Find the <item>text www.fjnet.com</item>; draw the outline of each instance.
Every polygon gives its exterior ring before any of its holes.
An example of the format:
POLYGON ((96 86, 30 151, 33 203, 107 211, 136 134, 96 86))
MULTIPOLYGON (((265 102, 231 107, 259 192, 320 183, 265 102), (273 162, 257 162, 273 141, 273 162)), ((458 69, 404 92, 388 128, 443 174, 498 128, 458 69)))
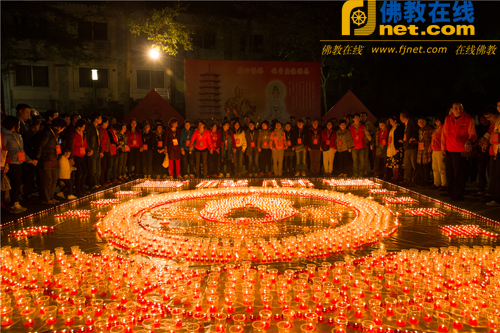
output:
POLYGON ((447 54, 447 47, 428 47, 426 48, 422 46, 412 46, 402 45, 399 47, 372 47, 371 52, 375 54, 379 53, 380 54, 398 54, 402 55, 411 54, 447 54))

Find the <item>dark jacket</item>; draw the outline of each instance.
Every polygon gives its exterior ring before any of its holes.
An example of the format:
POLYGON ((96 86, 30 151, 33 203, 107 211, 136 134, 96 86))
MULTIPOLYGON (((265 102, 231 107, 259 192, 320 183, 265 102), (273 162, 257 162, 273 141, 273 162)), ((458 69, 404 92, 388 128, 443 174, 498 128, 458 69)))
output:
POLYGON ((246 142, 247 144, 245 153, 247 154, 245 155, 251 155, 254 151, 258 149, 258 143, 259 131, 255 127, 254 130, 250 132, 250 129, 245 130, 246 142), (252 147, 252 142, 254 143, 254 147, 252 147), (253 140, 252 137, 252 132, 253 134, 253 140))
POLYGON ((292 134, 292 146, 296 147, 295 148, 295 151, 299 151, 303 149, 308 147, 310 135, 309 134, 309 130, 304 126, 300 132, 298 128, 295 129, 292 134), (301 139, 302 144, 298 144, 298 139, 301 139))
POLYGON ((419 128, 418 126, 413 119, 409 119, 407 125, 403 124, 401 124, 401 126, 404 130, 403 137, 403 147, 405 150, 410 149, 418 149, 419 132, 419 128), (411 143, 409 142, 411 138, 415 139, 411 143), (406 134, 406 141, 404 140, 405 136, 406 134))
POLYGON ((148 133, 142 132, 142 139, 143 147, 141 148, 144 148, 144 145, 147 145, 147 151, 151 151, 154 147, 153 146, 154 142, 152 141, 154 140, 153 137, 154 135, 152 131, 150 130, 148 133))
POLYGON ((88 149, 93 151, 93 154, 98 154, 102 152, 102 150, 100 145, 99 134, 101 133, 97 133, 98 129, 98 126, 97 128, 92 124, 90 124, 86 129, 86 130, 88 149))
POLYGON ((39 161, 47 166, 58 166, 58 155, 56 151, 56 147, 58 144, 59 137, 55 130, 52 129, 51 126, 49 126, 40 131, 39 141, 37 146, 35 150, 35 155, 34 159, 39 161))
POLYGON ((322 131, 318 126, 316 130, 312 127, 311 126, 308 132, 309 136, 308 140, 309 144, 308 143, 307 148, 316 149, 318 149, 318 151, 321 147, 321 137, 322 131))
MULTIPOLYGON (((403 143, 402 143, 398 141, 403 140, 404 136, 404 132, 405 127, 404 124, 399 124, 397 128, 395 129, 394 134, 394 145, 396 150, 398 150, 403 147, 403 143)), ((417 147, 418 149, 418 145, 417 143, 417 147)))
POLYGON ((166 133, 165 138, 166 136, 165 142, 169 156, 170 161, 171 160, 177 160, 181 159, 181 148, 180 144, 181 130, 179 127, 177 127, 174 135, 171 128, 169 128, 164 132, 166 133), (174 145, 173 139, 177 139, 177 145, 174 145))

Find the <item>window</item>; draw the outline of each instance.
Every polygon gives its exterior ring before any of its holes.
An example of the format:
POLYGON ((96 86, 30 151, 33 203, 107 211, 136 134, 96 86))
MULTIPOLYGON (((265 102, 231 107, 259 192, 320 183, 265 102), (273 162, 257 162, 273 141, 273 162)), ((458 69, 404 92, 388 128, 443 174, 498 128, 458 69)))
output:
POLYGON ((49 83, 48 66, 43 66, 21 65, 16 65, 16 85, 19 86, 49 87, 49 83))
POLYGON ((194 35, 193 40, 193 44, 198 47, 200 48, 207 49, 215 49, 216 47, 216 33, 214 32, 201 30, 197 30, 194 35))
MULTIPOLYGON (((79 68, 79 88, 92 88, 93 86, 92 74, 91 70, 95 68, 79 68)), ((102 68, 96 68, 98 71, 98 79, 95 84, 96 88, 108 88, 108 69, 102 68)))
POLYGON ((144 70, 137 70, 137 89, 145 89, 164 88, 164 71, 144 70))
POLYGON ((102 40, 108 40, 107 33, 107 23, 96 22, 82 21, 78 21, 78 38, 85 41, 102 40))
MULTIPOLYGON (((253 52, 260 53, 264 52, 264 37, 263 35, 259 35, 253 34, 251 37, 249 51, 253 52)), ((240 51, 245 51, 246 43, 246 36, 242 36, 241 38, 240 51)))

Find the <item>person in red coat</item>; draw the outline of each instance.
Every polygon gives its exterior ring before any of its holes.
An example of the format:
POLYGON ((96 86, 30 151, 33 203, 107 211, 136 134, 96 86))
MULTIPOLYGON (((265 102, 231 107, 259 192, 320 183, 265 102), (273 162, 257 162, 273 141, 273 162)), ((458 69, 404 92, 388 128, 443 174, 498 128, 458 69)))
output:
POLYGON ((191 152, 195 147, 195 152, 196 168, 197 178, 200 178, 200 159, 203 159, 204 175, 206 178, 208 175, 208 161, 207 163, 208 152, 213 153, 212 140, 208 130, 205 129, 205 121, 198 121, 198 129, 194 131, 193 138, 190 144, 190 148, 191 152))
POLYGON ((174 170, 174 166, 175 168, 177 178, 182 179, 180 167, 181 153, 179 142, 180 142, 180 130, 178 127, 178 120, 174 118, 170 118, 168 129, 166 131, 166 139, 165 139, 168 155, 169 153, 169 166, 170 178, 173 178, 174 170))
POLYGON ((221 142, 221 134, 218 130, 217 124, 213 123, 210 128, 209 132, 211 137, 212 143, 213 153, 208 157, 209 171, 209 175, 213 175, 215 177, 219 177, 219 161, 221 142))
POLYGON ((127 166, 129 176, 139 176, 140 160, 140 153, 142 150, 143 144, 140 130, 137 127, 137 121, 134 119, 132 119, 129 124, 129 128, 126 133, 127 141, 126 145, 130 147, 130 152, 128 157, 127 166), (134 169, 132 173, 132 166, 134 166, 134 169))

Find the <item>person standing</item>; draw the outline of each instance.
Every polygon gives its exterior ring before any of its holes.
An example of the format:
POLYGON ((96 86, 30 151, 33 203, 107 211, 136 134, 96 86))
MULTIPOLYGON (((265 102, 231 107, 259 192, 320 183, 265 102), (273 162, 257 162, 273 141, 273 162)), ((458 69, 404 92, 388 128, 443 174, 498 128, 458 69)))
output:
POLYGON ((232 131, 229 129, 230 125, 228 121, 223 121, 220 133, 221 138, 220 159, 220 177, 223 177, 225 171, 226 173, 226 177, 230 177, 233 167, 233 153, 234 139, 232 131))
MULTIPOLYGON (((489 141, 492 147, 489 153, 495 156, 492 161, 494 161, 490 167, 490 175, 495 175, 494 179, 490 180, 490 192, 492 196, 492 200, 486 203, 489 206, 497 207, 500 206, 500 117, 497 113, 497 116, 494 122, 495 126, 490 136, 489 141)), ((497 103, 497 109, 500 113, 500 100, 497 103)))
POLYGON ((363 177, 365 170, 365 158, 366 150, 365 152, 366 143, 366 139, 371 140, 371 136, 365 129, 364 125, 360 121, 360 115, 357 113, 353 116, 354 122, 349 128, 352 137, 354 142, 354 148, 352 149, 353 167, 353 177, 363 177))
POLYGON ((319 123, 318 119, 314 119, 308 133, 309 135, 307 149, 309 153, 310 163, 310 169, 313 176, 318 176, 320 172, 321 166, 321 130, 319 127, 319 123))
MULTIPOLYGON (((40 130, 43 119, 41 116, 36 116, 31 119, 30 124, 30 129, 22 135, 23 139, 24 147, 26 153, 30 158, 34 157, 34 150, 38 143, 37 134, 40 130)), ((34 200, 33 193, 33 185, 35 181, 36 171, 37 170, 36 166, 31 163, 22 163, 22 173, 23 195, 23 199, 29 201, 34 200)))
POLYGON ((236 177, 241 177, 243 170, 243 159, 245 151, 247 147, 246 137, 245 136, 245 132, 240 126, 239 122, 237 120, 233 126, 233 136, 234 140, 233 153, 235 168, 236 177))
POLYGON ((432 135, 433 129, 427 123, 427 119, 424 117, 419 117, 418 121, 419 131, 418 147, 417 158, 417 165, 418 169, 417 172, 418 186, 429 187, 429 182, 431 166, 431 156, 432 150, 431 146, 432 140, 432 135))
POLYGON ((190 144, 190 152, 195 148, 196 172, 196 177, 201 179, 200 168, 200 162, 203 162, 204 173, 204 177, 208 177, 208 152, 213 153, 212 142, 209 131, 205 129, 205 124, 202 120, 198 122, 198 127, 193 134, 193 139, 190 144))
POLYGON ((181 151, 179 143, 181 135, 178 126, 178 120, 172 117, 169 121, 168 128, 166 131, 166 145, 169 157, 169 166, 170 178, 173 179, 174 175, 174 166, 175 168, 175 174, 178 178, 182 178, 181 173, 181 151))
POLYGON ((404 127, 403 143, 404 155, 404 181, 400 183, 403 186, 415 186, 417 177, 418 176, 417 169, 418 140, 418 128, 412 118, 411 120, 407 111, 400 112, 400 119, 404 127))
POLYGON ((365 152, 365 159, 364 157, 365 165, 364 174, 367 176, 371 175, 372 166, 373 162, 373 156, 372 152, 375 139, 375 135, 377 130, 373 124, 368 119, 366 112, 360 112, 360 122, 365 126, 365 131, 369 133, 371 139, 366 141, 365 152))
POLYGON ((127 128, 127 124, 120 124, 121 129, 118 135, 118 157, 119 155, 118 162, 118 174, 119 180, 123 182, 128 179, 126 167, 127 167, 127 163, 128 157, 130 151, 130 147, 127 144, 127 134, 126 136, 127 128))
POLYGON ((36 165, 38 161, 32 159, 25 153, 23 139, 19 133, 21 121, 17 118, 12 116, 7 116, 2 123, 2 129, 1 129, 4 145, 8 153, 10 160, 7 175, 10 181, 10 197, 13 204, 9 211, 12 213, 21 213, 27 210, 26 208, 21 206, 19 202, 19 191, 22 184, 22 164, 27 163, 31 163, 32 165, 36 165))
POLYGON ((262 122, 258 137, 258 145, 257 145, 259 153, 259 157, 258 158, 259 162, 260 176, 263 177, 266 172, 266 167, 268 176, 271 176, 272 162, 272 151, 270 145, 271 138, 271 133, 269 129, 268 130, 269 122, 266 120, 262 122))
POLYGON ((286 140, 286 135, 282 129, 282 125, 278 120, 275 125, 275 130, 271 133, 270 140, 271 145, 274 174, 277 177, 281 177, 282 175, 284 151, 287 147, 286 140))
POLYGON ((17 119, 19 119, 20 123, 20 125, 19 134, 23 136, 30 128, 29 119, 30 121, 31 112, 31 108, 29 105, 25 104, 18 104, 16 107, 16 111, 17 119))
POLYGON ((491 199, 491 191, 493 188, 491 180, 495 177, 490 172, 488 167, 494 165, 494 157, 493 147, 489 144, 489 139, 494 130, 497 113, 496 109, 492 106, 487 106, 483 111, 482 115, 479 118, 479 125, 476 126, 476 132, 478 139, 476 142, 477 147, 473 146, 473 152, 477 149, 476 167, 467 173, 470 175, 476 168, 477 172, 477 177, 479 189, 475 196, 486 197, 483 199, 491 199), (488 173, 490 180, 489 193, 486 194, 487 178, 488 173))
POLYGON ((435 128, 432 133, 431 145, 432 153, 432 165, 434 184, 429 189, 437 189, 442 191, 446 190, 447 183, 446 178, 446 171, 444 158, 441 152, 441 142, 444 119, 444 115, 438 115, 434 117, 434 122, 435 128))
POLYGON ((210 127, 210 136, 212 141, 213 153, 208 156, 209 174, 215 177, 219 177, 220 169, 220 158, 221 138, 221 134, 217 127, 217 123, 212 123, 210 127))
POLYGON ((376 155, 375 166, 375 177, 379 176, 382 178, 386 178, 386 166, 387 154, 389 131, 387 128, 386 120, 382 118, 379 121, 379 127, 375 135, 375 151, 376 155))
POLYGON ((140 155, 143 149, 143 145, 141 133, 137 125, 137 121, 134 119, 132 119, 129 124, 129 128, 126 133, 127 139, 127 146, 130 147, 130 150, 127 163, 127 171, 130 177, 139 177, 140 173, 140 155))
POLYGON ((151 130, 151 126, 149 122, 145 122, 143 126, 143 131, 141 135, 142 141, 142 154, 141 152, 142 169, 145 179, 151 179, 152 174, 153 162, 153 134, 151 130))
POLYGON ((60 201, 54 199, 55 190, 57 185, 58 175, 58 156, 62 153, 58 134, 64 130, 66 126, 66 122, 62 119, 55 118, 52 123, 41 131, 40 141, 36 149, 35 160, 38 161, 37 165, 40 170, 41 180, 41 188, 40 188, 42 203, 45 204, 54 204, 60 201))
POLYGON ((446 157, 445 161, 446 167, 446 175, 448 186, 447 191, 447 195, 452 197, 453 201, 463 201, 466 182, 466 172, 465 168, 468 156, 472 150, 472 143, 477 139, 473 118, 465 112, 462 103, 454 103, 452 106, 452 113, 446 118, 442 133, 442 154, 446 157))
POLYGON ((322 131, 321 140, 321 145, 323 153, 323 164, 326 176, 331 176, 333 171, 333 167, 335 155, 337 151, 336 146, 336 132, 333 128, 333 124, 332 121, 327 121, 326 128, 322 131))
MULTIPOLYGON (((167 170, 163 167, 163 163, 165 158, 165 147, 168 145, 164 141, 165 133, 163 130, 163 125, 160 123, 156 123, 156 129, 153 136, 152 140, 153 160, 153 170, 152 172, 156 175, 156 179, 166 178, 167 176, 166 174, 167 170)), ((170 166, 170 160, 169 163, 170 166)))
POLYGON ((292 162, 294 161, 295 154, 292 143, 293 131, 291 123, 289 123, 289 122, 285 124, 285 131, 284 131, 286 139, 286 148, 284 152, 284 171, 287 176, 292 176, 294 173, 294 165, 296 165, 292 162))
POLYGON ((191 122, 188 120, 184 120, 184 127, 181 131, 180 141, 180 145, 182 158, 181 164, 182 170, 182 174, 185 179, 190 178, 188 177, 194 178, 194 155, 190 149, 191 142, 192 140, 192 136, 195 130, 194 127, 191 127, 191 122))
POLYGON ((295 171, 296 169, 295 177, 302 175, 304 178, 306 175, 307 166, 306 164, 307 146, 309 143, 309 135, 307 135, 307 131, 304 127, 304 121, 301 119, 297 119, 297 127, 292 136, 292 143, 293 147, 291 148, 295 151, 296 159, 296 166, 295 171))
POLYGON ((392 170, 392 176, 391 180, 394 182, 398 182, 401 176, 400 172, 403 162, 403 149, 404 127, 399 123, 397 118, 393 116, 389 120, 391 126, 391 130, 389 131, 387 153, 387 163, 386 165, 388 169, 392 170))
POLYGON ((87 153, 89 152, 85 132, 85 126, 86 128, 85 120, 79 119, 75 125, 75 130, 71 132, 68 132, 70 139, 71 140, 67 140, 67 148, 70 143, 71 150, 70 161, 72 158, 73 163, 76 168, 75 175, 75 183, 76 195, 82 196, 91 193, 85 190, 85 182, 87 177, 88 171, 87 153))
POLYGON ((57 196, 64 199, 73 200, 77 198, 77 197, 73 195, 73 190, 74 174, 72 173, 76 168, 70 164, 69 158, 71 155, 71 151, 65 147, 64 155, 63 153, 59 158, 59 179, 64 185, 57 194, 57 196))
POLYGON ((110 152, 108 160, 108 166, 107 170, 106 179, 108 179, 114 183, 122 183, 118 178, 118 162, 119 158, 118 151, 119 144, 118 135, 122 125, 114 123, 114 125, 108 126, 108 135, 110 142, 110 152))
POLYGON ((339 122, 339 128, 336 133, 336 142, 339 174, 340 177, 347 177, 350 172, 350 167, 352 164, 352 155, 351 157, 352 148, 354 148, 354 142, 351 133, 349 129, 347 129, 347 124, 346 120, 342 119, 339 122))
POLYGON ((92 114, 90 119, 91 123, 86 132, 87 134, 88 154, 87 152, 88 160, 88 165, 89 187, 92 189, 96 189, 100 187, 99 182, 101 171, 101 161, 102 149, 100 143, 100 131, 98 127, 102 120, 102 115, 97 112, 92 114))
POLYGON ((98 128, 99 128, 99 134, 101 150, 101 169, 99 183, 103 186, 107 186, 112 184, 109 178, 106 178, 107 173, 108 161, 110 154, 110 142, 108 133, 107 129, 109 126, 109 118, 103 115, 102 121, 98 128))

